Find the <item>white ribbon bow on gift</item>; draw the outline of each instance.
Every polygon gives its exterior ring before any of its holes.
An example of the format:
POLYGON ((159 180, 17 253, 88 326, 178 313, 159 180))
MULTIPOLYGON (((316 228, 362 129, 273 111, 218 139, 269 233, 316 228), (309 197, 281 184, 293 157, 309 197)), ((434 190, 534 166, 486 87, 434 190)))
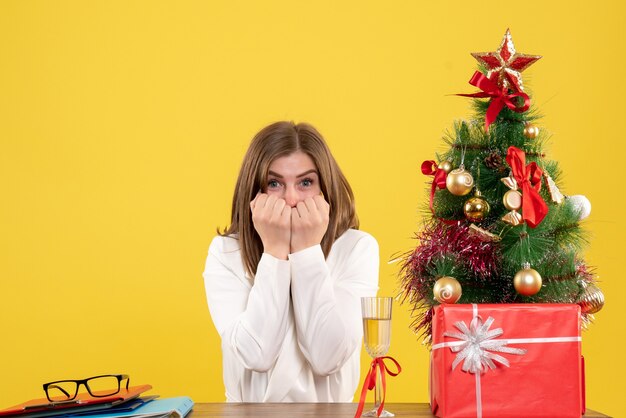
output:
POLYGON ((483 323, 480 316, 476 316, 472 319, 469 329, 463 320, 455 323, 455 327, 462 332, 444 332, 444 336, 455 338, 463 341, 450 344, 451 352, 458 353, 452 365, 453 371, 459 363, 463 362, 462 370, 474 374, 496 368, 495 362, 502 364, 509 368, 509 361, 504 357, 493 352, 499 352, 520 355, 524 355, 527 350, 517 348, 507 347, 508 340, 493 340, 503 334, 502 328, 488 330, 494 321, 494 318, 490 317, 483 323))

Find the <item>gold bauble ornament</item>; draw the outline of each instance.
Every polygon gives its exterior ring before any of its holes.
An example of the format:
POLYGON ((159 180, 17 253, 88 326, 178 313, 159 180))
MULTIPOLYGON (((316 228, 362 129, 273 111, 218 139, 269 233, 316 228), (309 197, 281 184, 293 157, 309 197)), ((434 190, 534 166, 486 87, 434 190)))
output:
POLYGON ((481 222, 486 217, 490 210, 489 204, 486 200, 481 197, 481 193, 477 190, 475 193, 474 197, 467 200, 464 206, 464 211, 466 218, 472 222, 481 222))
POLYGON ((525 263, 523 269, 517 272, 514 278, 514 286, 516 291, 521 295, 526 296, 530 296, 534 295, 539 292, 542 286, 542 279, 540 274, 536 270, 532 269, 528 263, 525 263))
POLYGON ((539 134, 539 128, 536 126, 529 123, 526 123, 523 133, 524 136, 529 139, 536 139, 539 134))
POLYGON ((462 164, 460 167, 449 172, 446 178, 446 186, 449 192, 457 196, 463 196, 468 194, 472 190, 474 183, 473 177, 469 171, 465 170, 464 166, 462 164))
POLYGON ((434 298, 441 303, 456 303, 460 298, 462 294, 462 289, 460 283, 453 277, 449 276, 445 276, 438 279, 435 283, 433 289, 434 298))
POLYGON ((594 314, 598 312, 603 308, 604 304, 604 296, 602 292, 594 283, 588 283, 584 285, 585 289, 581 298, 578 302, 578 305, 580 305, 582 313, 590 314, 594 314))
POLYGON ((452 164, 449 160, 445 160, 440 163, 439 162, 438 168, 442 170, 447 173, 451 173, 450 172, 452 169, 452 164))

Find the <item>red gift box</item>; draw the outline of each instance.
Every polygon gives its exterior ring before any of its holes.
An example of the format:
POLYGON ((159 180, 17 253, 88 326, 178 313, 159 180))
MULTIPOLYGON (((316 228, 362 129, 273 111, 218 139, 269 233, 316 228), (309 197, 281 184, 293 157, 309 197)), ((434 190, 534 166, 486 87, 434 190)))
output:
POLYGON ((584 390, 584 368, 581 353, 581 337, 580 306, 573 304, 442 304, 434 308, 430 380, 431 409, 437 417, 446 418, 476 417, 480 418, 547 417, 580 417, 585 411, 584 390))

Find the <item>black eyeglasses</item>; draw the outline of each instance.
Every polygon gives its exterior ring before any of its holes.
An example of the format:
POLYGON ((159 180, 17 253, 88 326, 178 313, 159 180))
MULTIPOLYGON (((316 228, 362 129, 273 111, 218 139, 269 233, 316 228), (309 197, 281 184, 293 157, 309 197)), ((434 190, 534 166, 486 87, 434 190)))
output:
POLYGON ((75 399, 78 393, 78 389, 81 384, 84 385, 90 395, 94 397, 105 397, 120 393, 121 381, 126 380, 125 388, 128 389, 129 385, 129 376, 125 374, 118 375, 101 375, 79 380, 63 380, 51 382, 43 384, 43 388, 49 401, 53 402, 66 401, 75 399))

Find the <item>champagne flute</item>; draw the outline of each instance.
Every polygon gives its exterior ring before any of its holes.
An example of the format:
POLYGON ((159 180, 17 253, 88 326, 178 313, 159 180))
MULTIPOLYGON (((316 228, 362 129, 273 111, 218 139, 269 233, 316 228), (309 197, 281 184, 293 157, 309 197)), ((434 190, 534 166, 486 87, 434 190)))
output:
MULTIPOLYGON (((392 297, 362 297, 361 302, 364 333, 364 342, 367 353, 373 358, 381 357, 387 354, 390 345, 391 329, 392 297)), ((382 371, 378 366, 376 370, 375 402, 374 409, 362 415, 372 417, 392 417, 396 415, 383 409, 380 415, 376 413, 381 404, 382 382, 382 371)))

